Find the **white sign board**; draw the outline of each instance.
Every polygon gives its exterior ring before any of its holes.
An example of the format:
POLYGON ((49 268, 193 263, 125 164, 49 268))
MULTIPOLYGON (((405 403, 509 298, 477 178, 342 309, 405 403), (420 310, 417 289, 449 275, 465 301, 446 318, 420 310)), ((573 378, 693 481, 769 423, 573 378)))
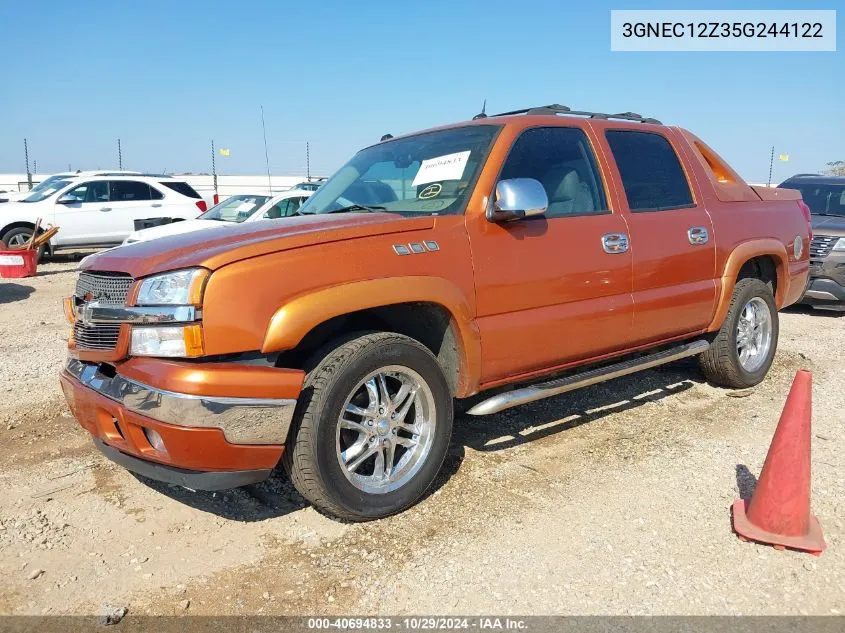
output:
POLYGON ((471 151, 466 151, 445 155, 422 161, 420 168, 412 182, 412 186, 416 186, 427 183, 450 180, 460 180, 463 175, 471 151))

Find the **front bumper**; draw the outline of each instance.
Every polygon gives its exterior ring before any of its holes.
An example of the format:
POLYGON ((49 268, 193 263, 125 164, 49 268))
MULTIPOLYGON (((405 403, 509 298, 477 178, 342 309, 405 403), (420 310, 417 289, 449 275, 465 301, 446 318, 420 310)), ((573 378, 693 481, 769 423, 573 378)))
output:
POLYGON ((838 252, 829 256, 821 262, 812 262, 810 272, 810 278, 801 302, 822 309, 845 311, 845 255, 838 252))
POLYGON ((253 483, 267 477, 281 458, 303 377, 300 371, 238 365, 234 363, 188 363, 150 359, 133 359, 115 366, 84 362, 71 357, 59 379, 74 418, 87 430, 110 459, 139 474, 196 489, 219 489, 253 483), (273 397, 260 397, 259 390, 273 397), (163 389, 163 383, 176 389, 163 389), (150 378, 142 382, 138 377, 150 378))

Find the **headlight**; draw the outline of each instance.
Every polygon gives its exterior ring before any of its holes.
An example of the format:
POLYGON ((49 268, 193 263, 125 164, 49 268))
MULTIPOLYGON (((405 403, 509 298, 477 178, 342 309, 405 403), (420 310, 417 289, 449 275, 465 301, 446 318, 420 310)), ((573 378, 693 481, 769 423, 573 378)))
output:
POLYGON ((170 305, 200 305, 205 281, 208 275, 208 270, 200 268, 182 270, 150 277, 142 281, 135 304, 141 306, 170 305))
POLYGON ((834 245, 832 250, 835 251, 845 251, 845 237, 841 238, 840 237, 834 245))
POLYGON ((188 325, 184 326, 133 326, 131 334, 130 355, 137 356, 180 357, 197 357, 203 354, 202 330, 200 325, 188 325))

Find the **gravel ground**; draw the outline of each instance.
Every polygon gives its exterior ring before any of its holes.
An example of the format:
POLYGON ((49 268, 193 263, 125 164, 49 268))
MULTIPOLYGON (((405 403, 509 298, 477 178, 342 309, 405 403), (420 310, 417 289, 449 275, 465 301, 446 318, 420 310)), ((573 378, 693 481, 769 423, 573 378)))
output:
POLYGON ((401 515, 370 524, 349 525, 331 521, 307 506, 282 475, 262 484, 223 493, 197 493, 137 478, 102 458, 68 414, 57 384, 67 332, 60 301, 72 291, 74 262, 67 260, 40 266, 37 278, 0 281, 0 548, 0 614, 103 614, 128 609, 129 614, 429 614, 836 614, 845 612, 845 555, 842 550, 845 513, 845 442, 843 438, 845 317, 793 308, 781 315, 781 346, 769 379, 753 390, 735 393, 703 383, 694 361, 687 361, 484 418, 459 417, 444 471, 427 499, 401 515), (729 508, 734 498, 752 491, 794 373, 801 367, 814 371, 813 504, 829 546, 821 558, 742 542, 731 533, 729 508))

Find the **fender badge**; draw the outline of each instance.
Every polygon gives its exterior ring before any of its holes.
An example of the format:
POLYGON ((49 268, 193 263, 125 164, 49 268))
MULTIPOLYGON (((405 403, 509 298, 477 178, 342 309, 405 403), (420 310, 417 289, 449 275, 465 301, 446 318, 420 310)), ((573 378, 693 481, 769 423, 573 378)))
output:
POLYGON ((796 236, 793 242, 793 252, 795 259, 800 259, 803 253, 803 240, 800 236, 796 236))

